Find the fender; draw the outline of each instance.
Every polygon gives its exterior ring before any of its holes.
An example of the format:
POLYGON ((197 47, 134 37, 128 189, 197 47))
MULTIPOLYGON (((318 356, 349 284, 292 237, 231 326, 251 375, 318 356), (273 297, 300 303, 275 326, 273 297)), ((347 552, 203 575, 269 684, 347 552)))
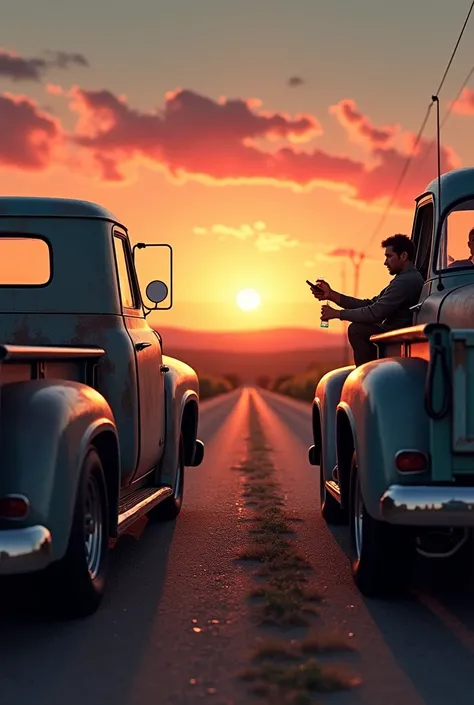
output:
POLYGON ((363 497, 368 512, 374 519, 380 519, 380 499, 390 484, 418 484, 429 481, 429 470, 414 474, 401 474, 395 466, 395 454, 401 450, 415 449, 429 454, 429 422, 424 405, 424 387, 428 362, 420 358, 409 358, 401 357, 375 360, 356 368, 346 379, 337 408, 336 422, 337 454, 342 497, 347 497, 351 455, 356 449, 363 497))
POLYGON ((164 355, 163 362, 169 369, 165 375, 164 383, 165 389, 165 448, 160 469, 160 483, 174 487, 181 429, 183 430, 185 450, 185 466, 192 466, 195 461, 199 408, 199 384, 197 375, 193 368, 181 361, 164 355))
POLYGON ((74 381, 41 379, 4 385, 1 390, 0 427, 1 434, 0 455, 0 495, 21 494, 28 498, 31 511, 23 521, 14 523, 19 527, 41 524, 51 532, 53 560, 60 559, 66 551, 72 519, 80 470, 89 444, 100 438, 102 449, 107 449, 108 455, 104 460, 104 470, 110 495, 112 532, 114 517, 113 507, 117 505, 120 468, 117 434, 113 414, 104 397, 91 387, 74 381))
POLYGON ((335 425, 336 409, 339 402, 344 383, 354 368, 354 366, 349 366, 330 371, 322 377, 317 386, 313 403, 313 434, 315 449, 315 459, 320 463, 322 454, 324 472, 326 481, 332 479, 332 471, 337 462, 335 425))

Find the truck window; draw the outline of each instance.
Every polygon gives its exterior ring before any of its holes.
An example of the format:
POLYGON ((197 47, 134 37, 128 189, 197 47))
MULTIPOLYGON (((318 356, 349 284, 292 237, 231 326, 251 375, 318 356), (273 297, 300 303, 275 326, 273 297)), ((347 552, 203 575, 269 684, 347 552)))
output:
POLYGON ((433 230, 433 203, 429 202, 419 207, 416 216, 415 227, 413 237, 414 244, 416 249, 415 264, 426 282, 428 276, 433 230))
POLYGON ((470 199, 463 202, 457 205, 449 211, 443 222, 438 250, 437 263, 437 271, 462 267, 473 267, 473 262, 472 258, 474 253, 474 234, 470 234, 474 227, 474 200, 470 199))
POLYGON ((50 282, 52 270, 50 247, 46 241, 37 237, 20 236, 9 234, 0 234, 0 286, 7 287, 17 287, 44 286, 50 282))
POLYGON ((134 309, 136 308, 135 298, 133 292, 133 288, 130 277, 129 269, 127 265, 126 242, 122 237, 114 234, 114 243, 121 298, 122 307, 134 309))

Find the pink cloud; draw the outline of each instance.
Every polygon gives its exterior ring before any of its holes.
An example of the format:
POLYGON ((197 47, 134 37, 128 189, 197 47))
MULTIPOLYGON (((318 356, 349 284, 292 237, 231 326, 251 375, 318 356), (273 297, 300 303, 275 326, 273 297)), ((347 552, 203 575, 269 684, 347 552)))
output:
POLYGON ((474 115, 474 90, 468 88, 464 88, 461 93, 457 101, 453 104, 452 108, 452 112, 459 115, 466 115, 470 116, 474 115))
POLYGON ((62 130, 59 121, 52 116, 40 110, 36 102, 25 96, 15 96, 5 93, 0 98, 0 165, 25 170, 43 170, 51 164, 54 158, 54 151, 61 141, 62 137, 62 130))
POLYGON ((399 130, 399 125, 391 125, 383 127, 378 127, 373 124, 369 118, 358 110, 354 101, 350 99, 345 99, 340 101, 335 105, 330 106, 329 112, 335 115, 340 124, 346 129, 351 139, 365 144, 370 148, 387 148, 392 144, 395 136, 399 130))
MULTIPOLYGON (((124 96, 119 96, 107 90, 90 91, 75 87, 67 92, 58 85, 47 85, 49 94, 63 95, 77 119, 74 131, 66 134, 57 120, 39 109, 33 101, 4 96, 10 115, 2 118, 10 126, 0 134, 0 155, 10 155, 0 159, 6 165, 36 164, 35 168, 45 168, 51 163, 53 146, 64 137, 72 148, 75 166, 90 174, 90 166, 103 181, 120 184, 133 176, 135 166, 141 162, 163 170, 173 179, 193 179, 210 184, 244 183, 249 184, 270 184, 293 188, 309 188, 320 186, 340 191, 353 204, 379 207, 390 198, 413 146, 415 137, 412 132, 402 132, 399 126, 379 127, 360 111, 353 100, 343 100, 330 109, 347 131, 350 138, 362 140, 369 157, 363 160, 329 152, 309 142, 323 133, 317 117, 310 115, 291 115, 263 110, 261 102, 255 99, 211 99, 192 91, 180 89, 166 93, 162 110, 142 111, 132 107, 124 96), (20 110, 20 103, 26 116, 17 124, 13 113, 20 110), (23 139, 34 122, 37 138, 23 139), (8 139, 9 129, 16 138, 8 139), (307 143, 297 146, 295 140, 307 143)), ((394 206, 412 209, 414 198, 434 176, 436 169, 436 154, 431 142, 421 140, 394 206)), ((460 160, 451 148, 443 147, 442 168, 447 171, 460 165, 460 160)))

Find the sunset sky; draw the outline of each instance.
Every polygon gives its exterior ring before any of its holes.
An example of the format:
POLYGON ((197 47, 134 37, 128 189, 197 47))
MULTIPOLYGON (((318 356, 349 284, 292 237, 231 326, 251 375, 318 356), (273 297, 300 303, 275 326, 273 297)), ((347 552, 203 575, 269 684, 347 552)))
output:
MULTIPOLYGON (((288 326, 319 327, 319 306, 304 281, 322 275, 337 289, 353 293, 352 266, 344 260, 327 255, 335 248, 365 250, 386 202, 390 198, 431 97, 437 87, 469 7, 467 0, 398 0, 397 4, 368 0, 350 3, 345 0, 238 0, 133 0, 84 0, 80 3, 64 3, 57 0, 2 0, 0 40, 0 194, 75 197, 98 202, 113 211, 129 227, 132 241, 169 242, 174 250, 174 307, 153 316, 158 325, 220 330, 288 326), (250 287, 258 291, 263 304, 249 313, 236 308, 236 293, 250 287)), ((435 175, 436 153, 429 145, 435 134, 434 110, 395 207, 380 234, 370 245, 361 272, 360 295, 373 297, 388 281, 379 240, 396 232, 410 233, 414 198, 435 175)), ((474 78, 457 104, 443 132, 443 170, 474 163, 474 78)), ((473 64, 474 19, 468 26, 440 98, 443 115, 473 64)), ((152 278, 163 274, 151 250, 145 267, 141 258, 140 273, 152 278)), ((341 322, 331 321, 330 330, 340 331, 341 322)))

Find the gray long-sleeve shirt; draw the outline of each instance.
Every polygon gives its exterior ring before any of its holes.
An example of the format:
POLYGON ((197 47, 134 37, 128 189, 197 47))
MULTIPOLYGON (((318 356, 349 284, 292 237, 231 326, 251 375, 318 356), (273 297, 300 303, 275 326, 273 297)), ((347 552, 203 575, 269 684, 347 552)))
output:
POLYGON ((412 325, 412 312, 408 309, 417 303, 424 283, 423 277, 412 263, 394 277, 388 286, 381 291, 379 295, 371 299, 360 299, 343 295, 340 296, 340 305, 343 309, 340 313, 340 319, 353 322, 376 324, 381 325, 388 330, 400 328, 412 325))

